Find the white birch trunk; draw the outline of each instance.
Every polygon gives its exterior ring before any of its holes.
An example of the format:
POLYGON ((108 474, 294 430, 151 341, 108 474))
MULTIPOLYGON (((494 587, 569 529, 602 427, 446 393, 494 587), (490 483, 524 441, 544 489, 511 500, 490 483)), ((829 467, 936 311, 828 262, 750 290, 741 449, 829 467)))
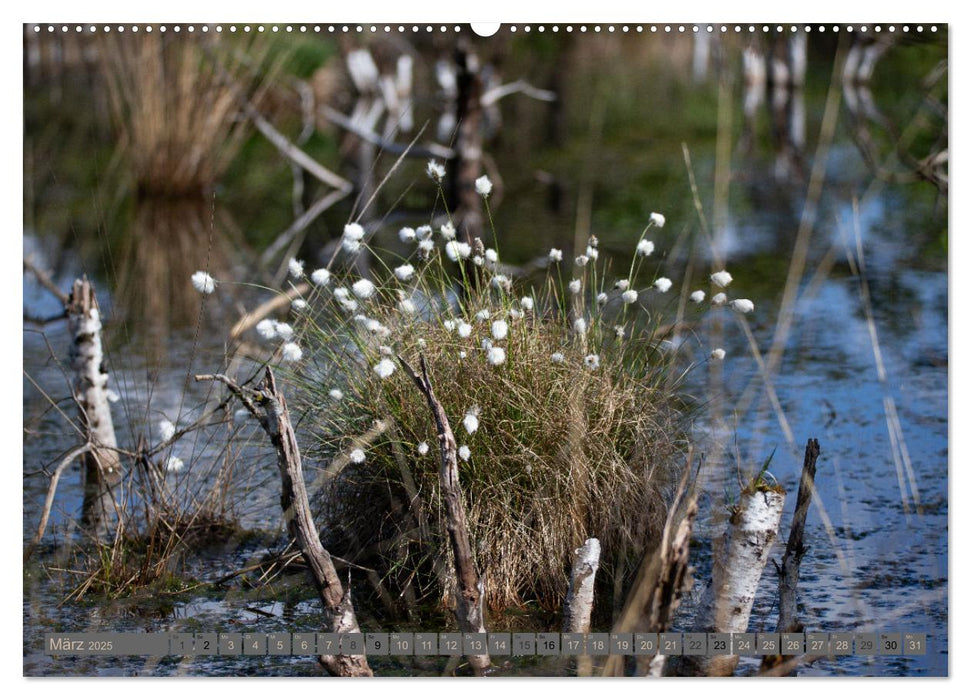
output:
MULTIPOLYGON (((731 517, 722 550, 716 552, 711 583, 707 591, 704 604, 708 616, 702 628, 719 633, 746 633, 759 582, 777 536, 785 501, 785 493, 773 490, 755 490, 743 494, 731 517)), ((685 657, 685 661, 691 659, 698 675, 731 675, 738 663, 738 656, 721 655, 709 657, 685 657)))
POLYGON ((594 537, 586 540, 583 546, 575 550, 576 557, 572 571, 570 585, 564 607, 564 631, 572 633, 584 633, 589 632, 593 604, 595 576, 599 566, 601 548, 599 540, 594 537))
POLYGON ((121 482, 121 465, 107 391, 108 379, 101 336, 102 324, 93 286, 85 279, 76 280, 67 303, 68 325, 72 340, 70 362, 73 373, 73 393, 79 412, 80 423, 86 438, 93 446, 83 457, 85 468, 85 494, 82 517, 84 523, 101 530, 107 521, 116 515, 115 499, 111 490, 121 482))
MULTIPOLYGON (((583 546, 575 550, 576 557, 571 574, 571 579, 564 607, 564 616, 563 631, 573 633, 589 633, 594 597, 594 588, 596 573, 599 566, 601 547, 598 539, 591 538, 586 540, 583 546)), ((582 655, 577 658, 577 675, 586 677, 591 675, 593 666, 591 656, 582 655)))

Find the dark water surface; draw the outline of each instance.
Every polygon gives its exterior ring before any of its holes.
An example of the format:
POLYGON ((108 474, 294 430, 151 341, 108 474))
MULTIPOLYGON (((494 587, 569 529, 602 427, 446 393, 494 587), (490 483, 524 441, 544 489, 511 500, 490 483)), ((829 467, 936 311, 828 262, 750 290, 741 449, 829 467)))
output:
MULTIPOLYGON (((570 253, 585 195, 590 197, 590 224, 607 256, 623 267, 651 210, 666 213, 667 225, 655 235, 657 261, 679 290, 687 261, 694 260, 694 290, 721 259, 734 278, 730 295, 753 299, 757 309, 746 318, 760 352, 767 355, 780 318, 791 313, 791 326, 772 384, 793 439, 790 443, 735 314, 723 309, 693 320, 688 346, 703 359, 714 346, 728 353, 723 364, 703 363, 691 376, 688 388, 711 403, 696 425, 699 444, 704 445, 703 512, 696 535, 696 582, 706 579, 710 538, 719 530, 725 493, 736 478, 736 453, 749 472, 776 450, 768 471, 790 492, 781 532, 788 533, 806 438, 817 437, 822 448, 816 480, 819 497, 808 517, 799 610, 807 631, 925 632, 929 651, 922 657, 852 657, 821 661, 800 670, 803 675, 946 675, 948 671, 948 339, 947 196, 924 180, 878 181, 850 108, 856 96, 839 90, 839 118, 823 169, 825 176, 808 242, 804 272, 794 301, 783 308, 783 293, 810 187, 836 46, 833 40, 810 40, 808 77, 801 93, 805 146, 792 152, 775 140, 771 99, 746 118, 737 46, 725 47, 731 78, 720 88, 715 71, 691 78, 691 41, 648 37, 518 38, 503 44, 503 74, 561 90, 562 113, 521 97, 505 98, 498 137, 487 146, 504 181, 495 213, 496 232, 507 260, 522 263, 558 244, 570 253), (682 144, 687 144, 713 242, 702 235, 687 175, 682 144), (864 257, 869 307, 856 274, 857 234, 864 257)), ((39 652, 43 633, 66 630, 297 631, 314 629, 316 602, 295 576, 261 598, 192 596, 110 603, 67 602, 57 551, 80 507, 79 470, 72 468, 61 481, 48 535, 24 578, 25 675, 316 675, 309 659, 52 659, 39 652)), ((123 443, 156 429, 161 417, 189 419, 206 404, 209 388, 187 381, 187 373, 218 370, 233 310, 208 309, 201 323, 176 323, 148 340, 137 318, 123 326, 111 322, 131 314, 113 284, 117 250, 106 236, 81 228, 46 228, 40 215, 25 230, 24 250, 57 267, 62 288, 84 271, 96 278, 105 310, 119 438, 123 443)), ((877 161, 904 172, 892 145, 904 133, 914 154, 927 155, 943 127, 930 101, 947 102, 946 85, 921 83, 946 56, 946 35, 896 44, 875 71, 871 98, 880 116, 867 123, 877 161)), ((76 444, 60 416, 26 377, 24 381, 24 544, 35 531, 48 480, 35 473, 76 444)), ((241 426, 242 489, 231 509, 247 528, 281 533, 274 465, 252 426, 241 426)), ((265 186, 237 202, 228 183, 210 204, 237 217, 244 236, 254 247, 285 227, 289 195, 285 163, 269 159, 265 186), (250 214, 253 200, 267 211, 250 214)), ((49 356, 48 344, 64 362, 67 331, 58 323, 23 330, 25 370, 56 401, 69 396, 62 370, 49 356)), ((101 200, 70 180, 76 164, 67 157, 51 160, 37 175, 37 211, 57 205, 59 197, 101 200)), ((187 565, 200 580, 211 580, 244 564, 266 544, 249 542, 187 565)), ((776 578, 771 563, 764 576, 749 631, 776 629, 776 578)), ((381 674, 434 675, 445 671, 444 660, 374 662, 381 674)), ((57 303, 25 276, 24 309, 37 317, 57 312, 57 303)), ((409 204, 427 183, 408 169, 387 185, 388 208, 410 185, 409 204)), ((187 463, 216 453, 220 441, 203 436, 175 449, 187 463)), ((310 231, 304 251, 316 250, 348 214, 343 210, 310 231)), ((212 475, 169 476, 179 497, 190 498, 212 475)), ((515 663, 509 675, 561 674, 561 666, 515 663)), ((41 142, 52 118, 38 116, 26 126, 28 142, 41 142)), ((690 630, 696 591, 683 608, 678 629, 690 630)), ((38 87, 26 100, 44 104, 49 96, 38 87)), ((239 280, 248 275, 245 259, 233 262, 239 280)), ((232 171, 226 181, 255 189, 232 171)), ((437 118, 428 102, 418 112, 437 118)))

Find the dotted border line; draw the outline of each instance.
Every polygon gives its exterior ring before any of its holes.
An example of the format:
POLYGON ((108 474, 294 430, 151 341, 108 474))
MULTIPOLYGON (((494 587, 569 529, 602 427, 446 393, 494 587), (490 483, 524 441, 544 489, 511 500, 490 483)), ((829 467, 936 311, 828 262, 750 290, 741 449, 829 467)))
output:
MULTIPOLYGON (((35 34, 50 33, 76 33, 115 32, 148 33, 157 32, 218 33, 326 33, 330 34, 355 33, 444 33, 465 31, 461 25, 420 25, 288 24, 284 25, 246 24, 102 25, 28 24, 35 34)), ((513 25, 501 25, 500 31, 528 33, 532 32, 601 33, 706 33, 794 33, 800 31, 811 33, 841 32, 882 33, 938 32, 938 25, 790 25, 667 24, 635 25, 513 25)))

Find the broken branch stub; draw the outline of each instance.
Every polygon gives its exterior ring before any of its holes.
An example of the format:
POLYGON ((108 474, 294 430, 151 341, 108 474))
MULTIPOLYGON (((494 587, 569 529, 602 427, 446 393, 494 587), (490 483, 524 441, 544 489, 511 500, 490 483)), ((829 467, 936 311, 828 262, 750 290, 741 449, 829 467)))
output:
MULTIPOLYGON (((437 426, 441 458, 439 479, 446 511, 446 526, 455 564, 457 584, 456 599, 456 614, 462 633, 485 633, 484 618, 484 586, 475 569, 458 470, 457 444, 443 407, 435 396, 423 354, 420 358, 421 376, 402 358, 398 357, 399 363, 425 397, 437 426)), ((482 674, 492 665, 488 654, 468 656, 470 664, 477 674, 482 674)))
MULTIPOLYGON (((778 631, 781 633, 802 631, 802 625, 798 618, 797 609, 799 574, 802 559, 807 549, 804 544, 805 526, 815 487, 816 463, 820 450, 818 440, 811 438, 806 445, 803 465, 795 509, 785 552, 781 565, 777 565, 779 600, 779 616, 778 631)), ((784 660, 782 656, 765 656, 760 667, 763 672, 780 665, 784 660)))
MULTIPOLYGON (((301 456, 284 395, 277 387, 272 369, 268 367, 263 380, 254 391, 246 390, 224 375, 196 375, 196 381, 213 380, 223 382, 258 421, 276 450, 277 462, 282 481, 281 504, 290 537, 296 542, 311 573, 323 606, 325 627, 334 633, 360 633, 349 590, 343 588, 329 553, 323 546, 313 520, 302 469, 301 456)), ((339 655, 319 656, 320 663, 330 674, 338 676, 373 676, 365 655, 339 655)))

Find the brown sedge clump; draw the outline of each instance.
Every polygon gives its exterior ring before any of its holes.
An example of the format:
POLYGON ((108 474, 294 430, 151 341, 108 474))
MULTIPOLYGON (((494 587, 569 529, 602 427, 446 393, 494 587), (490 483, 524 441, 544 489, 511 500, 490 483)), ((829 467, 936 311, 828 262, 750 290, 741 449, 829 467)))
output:
MULTIPOLYGON (((555 609, 565 594, 574 550, 590 536, 602 540, 604 578, 625 577, 645 549, 655 546, 666 509, 664 494, 680 470, 689 405, 680 393, 679 354, 662 340, 661 311, 669 281, 640 292, 645 304, 626 302, 622 288, 604 292, 600 269, 588 259, 577 268, 581 290, 575 295, 559 278, 559 263, 551 261, 546 280, 536 288, 522 289, 502 273, 497 253, 472 254, 483 247, 457 245, 446 221, 444 245, 436 245, 430 227, 414 236, 417 252, 392 270, 387 253, 374 256, 385 269, 364 282, 339 273, 311 273, 318 283, 300 306, 296 335, 283 346, 301 343, 292 377, 301 403, 301 430, 312 437, 310 455, 321 467, 310 489, 318 494, 322 529, 332 548, 354 562, 383 562, 382 573, 399 586, 448 598, 452 587, 452 569, 439 483, 440 459, 436 429, 423 398, 398 365, 398 355, 410 361, 423 356, 460 448, 460 476, 471 534, 490 607, 498 610, 531 602, 555 609), (475 415, 474 432, 465 425, 465 416, 475 415)), ((359 255, 362 230, 351 224, 346 248, 359 255)))

